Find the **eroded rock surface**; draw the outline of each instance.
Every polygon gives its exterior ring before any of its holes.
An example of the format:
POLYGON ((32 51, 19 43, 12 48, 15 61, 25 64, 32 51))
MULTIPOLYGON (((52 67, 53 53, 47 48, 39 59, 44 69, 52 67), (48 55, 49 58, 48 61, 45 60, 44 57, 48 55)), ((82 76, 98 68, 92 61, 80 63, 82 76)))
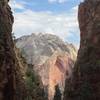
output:
POLYGON ((100 0, 84 0, 84 2, 79 5, 79 23, 81 35, 81 41, 80 48, 78 54, 78 59, 74 68, 73 76, 74 77, 69 80, 66 80, 65 98, 64 100, 100 100, 100 0), (70 80, 70 84, 68 83, 70 80))
POLYGON ((60 89, 62 94, 63 94, 65 83, 65 79, 69 77, 71 74, 74 63, 76 59, 77 51, 73 45, 71 44, 65 43, 58 37, 54 35, 46 34, 33 34, 31 35, 22 37, 18 39, 17 38, 16 45, 19 49, 20 47, 20 50, 25 58, 26 58, 27 62, 28 63, 33 65, 34 66, 33 68, 38 74, 41 78, 43 84, 49 100, 53 100, 53 99, 55 92, 55 86, 58 85, 60 89), (67 75, 66 77, 66 73, 67 71, 67 75))
POLYGON ((61 93, 61 98, 63 98, 63 94, 65 86, 65 79, 69 78, 71 76, 73 67, 74 65, 74 60, 71 59, 69 54, 62 52, 58 52, 56 51, 49 59, 46 63, 46 64, 43 65, 47 65, 49 68, 49 78, 47 79, 48 81, 48 85, 47 83, 48 87, 48 96, 49 100, 53 100, 54 95, 56 91, 55 92, 55 88, 58 84, 59 88, 59 89, 61 93))
POLYGON ((22 74, 23 74, 21 70, 23 70, 20 68, 24 68, 23 64, 18 60, 20 58, 18 58, 16 53, 14 52, 16 52, 14 42, 12 38, 12 27, 14 20, 13 16, 12 15, 11 9, 8 4, 8 1, 10 0, 0 0, 0 100, 24 100, 27 95, 25 88, 24 80, 22 74))
POLYGON ((0 100, 16 100, 15 97, 15 91, 16 87, 15 78, 15 60, 16 60, 14 51, 13 47, 14 49, 14 46, 11 34, 12 30, 13 18, 11 10, 9 6, 8 5, 8 0, 0 0, 0 100))

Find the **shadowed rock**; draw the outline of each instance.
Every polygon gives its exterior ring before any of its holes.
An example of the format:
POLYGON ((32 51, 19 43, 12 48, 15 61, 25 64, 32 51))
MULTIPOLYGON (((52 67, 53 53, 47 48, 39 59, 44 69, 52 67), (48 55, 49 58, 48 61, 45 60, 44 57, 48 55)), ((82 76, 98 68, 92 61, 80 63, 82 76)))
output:
POLYGON ((66 83, 65 96, 64 100, 100 100, 100 0, 85 0, 84 2, 79 5, 79 15, 78 13, 79 18, 79 22, 81 37, 81 41, 80 48, 78 54, 78 58, 76 64, 74 68, 73 77, 68 80, 66 80, 66 83))
POLYGON ((15 78, 15 59, 16 61, 14 50, 14 46, 11 33, 12 31, 13 18, 11 10, 9 6, 8 5, 8 0, 0 0, 0 100, 16 100, 15 97, 15 91, 16 87, 15 78))

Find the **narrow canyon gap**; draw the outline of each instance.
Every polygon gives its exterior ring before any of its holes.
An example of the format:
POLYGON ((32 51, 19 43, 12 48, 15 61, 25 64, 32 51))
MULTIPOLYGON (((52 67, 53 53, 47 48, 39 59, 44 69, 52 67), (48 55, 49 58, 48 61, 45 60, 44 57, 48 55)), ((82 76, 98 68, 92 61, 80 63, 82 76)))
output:
MULTIPOLYGON (((78 58, 76 63, 74 69, 72 76, 68 79, 66 80, 66 84, 64 96, 64 100, 100 100, 100 33, 100 1, 98 0, 84 0, 84 2, 80 4, 79 9, 79 14, 78 14, 80 30, 81 34, 81 41, 80 48, 78 54, 78 58)), ((8 5, 8 1, 10 0, 0 0, 0 100, 17 100, 16 97, 16 67, 18 62, 16 59, 16 55, 14 49, 14 43, 12 37, 12 30, 13 18, 11 10, 9 6, 8 5)), ((23 99, 19 97, 20 100, 25 100, 23 99)))

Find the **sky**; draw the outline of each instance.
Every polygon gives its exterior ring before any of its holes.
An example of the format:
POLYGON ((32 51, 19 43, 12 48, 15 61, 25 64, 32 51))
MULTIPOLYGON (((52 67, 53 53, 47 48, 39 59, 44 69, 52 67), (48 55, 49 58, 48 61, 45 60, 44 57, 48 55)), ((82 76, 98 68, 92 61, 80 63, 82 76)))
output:
POLYGON ((79 46, 80 38, 79 31, 78 18, 77 20, 78 7, 79 3, 83 1, 81 0, 11 0, 10 3, 13 13, 15 20, 13 27, 13 32, 17 38, 18 38, 24 35, 28 35, 34 33, 38 34, 39 33, 48 34, 53 34, 58 36, 63 39, 63 40, 67 42, 72 43, 78 47, 79 46))

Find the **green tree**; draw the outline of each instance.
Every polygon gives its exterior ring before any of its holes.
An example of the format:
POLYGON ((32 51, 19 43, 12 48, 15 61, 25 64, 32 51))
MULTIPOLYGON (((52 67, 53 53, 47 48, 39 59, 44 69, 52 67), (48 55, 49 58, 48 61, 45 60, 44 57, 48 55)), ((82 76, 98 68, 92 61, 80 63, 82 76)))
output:
POLYGON ((55 91, 54 100, 61 100, 62 93, 61 95, 61 93, 58 85, 55 86, 55 91))

